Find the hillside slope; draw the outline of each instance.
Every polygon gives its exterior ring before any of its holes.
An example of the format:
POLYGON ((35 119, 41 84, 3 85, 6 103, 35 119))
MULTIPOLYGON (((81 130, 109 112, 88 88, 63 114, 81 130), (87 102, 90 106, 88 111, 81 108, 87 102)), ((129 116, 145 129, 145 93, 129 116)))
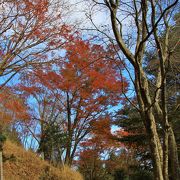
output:
POLYGON ((4 172, 4 180, 83 180, 82 176, 77 172, 74 171, 67 167, 65 167, 61 169, 56 168, 52 166, 46 162, 40 159, 35 153, 28 151, 25 150, 21 147, 14 144, 7 140, 4 146, 4 153, 3 151, 5 161, 3 165, 4 172))

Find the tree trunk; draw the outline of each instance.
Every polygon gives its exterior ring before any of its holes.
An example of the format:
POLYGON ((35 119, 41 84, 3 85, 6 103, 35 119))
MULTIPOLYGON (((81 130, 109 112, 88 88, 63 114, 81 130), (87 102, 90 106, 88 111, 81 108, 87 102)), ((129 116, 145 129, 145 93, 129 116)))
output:
POLYGON ((72 165, 71 152, 71 147, 69 144, 66 150, 65 163, 66 165, 71 166, 72 165))
POLYGON ((68 91, 66 94, 67 96, 67 120, 68 124, 67 126, 68 134, 67 145, 66 149, 65 164, 66 164, 70 166, 71 166, 72 162, 71 155, 72 137, 73 131, 72 133, 73 129, 72 131, 71 115, 71 110, 70 99, 68 91))
POLYGON ((154 179, 159 180, 164 180, 163 176, 162 165, 162 159, 161 161, 162 154, 162 150, 161 150, 159 137, 157 133, 156 126, 153 114, 150 112, 151 113, 146 113, 145 120, 146 131, 148 135, 149 139, 149 141, 151 152, 152 161, 153 163, 154 179))
POLYGON ((0 151, 0 172, 1 170, 0 180, 3 180, 3 160, 2 151, 0 151))
POLYGON ((169 137, 169 132, 165 130, 164 129, 163 142, 163 174, 164 180, 169 180, 168 165, 169 156, 168 151, 168 147, 169 149, 168 145, 169 137))
POLYGON ((152 160, 153 163, 154 179, 159 180, 164 180, 163 175, 163 154, 162 147, 161 145, 159 136, 157 132, 157 128, 154 113, 153 115, 152 105, 149 88, 148 82, 144 72, 140 64, 138 64, 138 68, 136 70, 135 75, 136 73, 135 81, 135 85, 136 93, 138 98, 138 102, 140 106, 141 110, 141 116, 145 126, 147 134, 148 134, 152 160))
POLYGON ((172 128, 173 127, 170 127, 169 134, 169 170, 170 180, 178 180, 180 177, 180 172, 178 160, 177 147, 174 134, 172 128))

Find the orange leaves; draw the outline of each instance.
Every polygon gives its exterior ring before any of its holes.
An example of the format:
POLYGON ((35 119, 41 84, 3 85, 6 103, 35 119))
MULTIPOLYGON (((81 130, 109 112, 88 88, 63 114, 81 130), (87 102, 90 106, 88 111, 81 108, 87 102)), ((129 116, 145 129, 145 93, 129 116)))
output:
POLYGON ((91 124, 91 130, 90 137, 85 140, 85 141, 81 143, 81 146, 86 149, 93 148, 91 149, 96 149, 97 151, 102 152, 112 148, 120 148, 121 144, 121 143, 116 142, 113 138, 113 136, 111 132, 111 128, 110 117, 106 116, 107 117, 101 117, 96 121, 92 121, 91 124))
MULTIPOLYGON (((111 138, 112 137, 111 130, 110 118, 108 115, 107 117, 103 117, 98 119, 98 121, 92 122, 92 131, 95 136, 100 137, 98 136, 102 136, 106 137, 105 136, 109 138, 111 138)), ((106 139, 107 139, 107 138, 103 138, 106 139)))
MULTIPOLYGON (((120 74, 117 73, 117 68, 115 68, 115 64, 111 61, 114 57, 114 52, 100 45, 91 43, 87 40, 82 40, 77 34, 73 38, 71 35, 71 41, 67 43, 64 47, 66 51, 65 55, 57 61, 43 65, 41 66, 44 68, 33 68, 27 77, 27 88, 24 88, 25 91, 40 99, 38 103, 48 115, 48 108, 51 108, 50 99, 55 100, 56 105, 53 107, 62 115, 63 121, 63 130, 68 134, 69 138, 66 144, 68 149, 71 145, 71 149, 75 148, 72 152, 74 153, 80 142, 90 134, 90 138, 82 145, 98 149, 103 151, 109 149, 114 148, 115 146, 119 148, 120 144, 114 142, 111 130, 110 116, 108 114, 109 107, 116 106, 121 102, 121 81, 120 74), (45 98, 48 99, 47 104, 40 100, 45 98), (40 89, 44 89, 44 92, 37 92, 38 87, 40 89)), ((50 42, 49 46, 54 46, 54 42, 50 42)))
MULTIPOLYGON (((114 52, 108 48, 104 48, 103 46, 97 44, 93 44, 87 40, 83 40, 77 35, 72 38, 72 41, 67 43, 65 47, 66 49, 66 53, 65 57, 59 60, 59 62, 54 62, 53 65, 49 63, 43 66, 43 70, 39 68, 34 69, 31 73, 30 83, 32 86, 30 87, 43 87, 55 94, 58 94, 58 96, 62 101, 63 107, 66 103, 66 96, 63 94, 68 93, 70 97, 71 108, 76 111, 78 115, 79 121, 87 116, 88 113, 91 118, 93 113, 99 114, 106 111, 109 106, 115 106, 119 104, 122 98, 121 95, 121 84, 122 84, 120 76, 117 72, 115 65, 111 60, 114 56, 114 52)), ((29 87, 30 88, 26 90, 30 93, 32 93, 33 89, 29 87)), ((35 88, 34 90, 36 93, 37 91, 35 88)))
POLYGON ((29 87, 22 85, 21 86, 20 84, 19 89, 21 89, 21 91, 24 91, 28 93, 29 94, 34 94, 32 93, 36 92, 40 91, 40 89, 34 86, 29 87))
POLYGON ((31 11, 36 15, 41 17, 42 19, 43 17, 45 12, 46 13, 48 11, 48 7, 49 3, 48 0, 22 0, 21 3, 25 5, 24 10, 27 12, 31 11))
MULTIPOLYGON (((83 41, 82 39, 75 37, 71 43, 70 43, 66 46, 67 50, 66 57, 68 61, 65 65, 63 71, 62 71, 66 78, 70 78, 71 85, 73 84, 73 80, 77 85, 78 81, 81 81, 82 88, 86 89, 87 86, 89 86, 92 92, 103 90, 111 92, 116 92, 116 94, 121 92, 122 84, 121 79, 120 81, 120 76, 116 71, 113 64, 110 59, 114 57, 114 53, 113 53, 107 49, 103 48, 103 46, 92 44, 91 45, 89 41, 83 41)), ((88 94, 86 93, 82 93, 86 95, 88 94)), ((126 83, 125 88, 127 85, 126 83)))
POLYGON ((5 93, 4 91, 0 93, 0 114, 1 122, 3 122, 5 124, 12 123, 13 121, 20 120, 28 120, 29 116, 27 111, 27 107, 22 100, 18 96, 14 95, 13 95, 7 88, 5 93))
POLYGON ((131 135, 132 134, 128 132, 123 130, 124 129, 119 129, 121 130, 117 130, 116 133, 117 136, 124 137, 131 135))
POLYGON ((4 76, 13 73, 15 73, 25 67, 33 65, 38 67, 41 62, 47 62, 54 61, 54 57, 59 57, 59 49, 63 47, 64 43, 72 37, 71 33, 72 29, 62 21, 62 15, 64 11, 66 11, 63 7, 63 3, 59 1, 59 2, 47 0, 24 0, 12 1, 2 0, 2 6, 0 16, 1 35, 0 36, 1 40, 0 45, 1 55, 0 59, 1 63, 0 70, 0 74, 4 76), (56 54, 53 56, 48 55, 53 52, 51 51, 56 51, 56 54))
POLYGON ((11 4, 17 7, 17 9, 20 13, 20 11, 25 14, 26 13, 31 13, 39 19, 45 19, 45 16, 48 11, 49 4, 49 0, 21 0, 17 1, 10 1, 11 4))

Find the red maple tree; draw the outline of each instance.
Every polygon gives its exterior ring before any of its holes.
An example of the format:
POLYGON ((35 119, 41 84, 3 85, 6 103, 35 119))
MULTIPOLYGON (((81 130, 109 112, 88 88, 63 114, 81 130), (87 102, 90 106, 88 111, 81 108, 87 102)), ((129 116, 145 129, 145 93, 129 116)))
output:
MULTIPOLYGON (((25 76, 23 76, 23 82, 20 86, 22 90, 31 94, 37 94, 40 86, 48 90, 52 96, 58 100, 58 109, 65 121, 65 130, 68 136, 66 146, 66 150, 65 163, 71 164, 76 152, 78 145, 92 129, 94 122, 104 115, 108 113, 108 108, 116 106, 122 101, 122 82, 121 77, 117 70, 117 64, 112 63, 112 59, 115 59, 115 53, 112 48, 112 46, 104 47, 101 45, 91 43, 87 40, 82 40, 79 36, 75 36, 70 43, 66 44, 66 54, 64 58, 59 60, 59 62, 53 64, 49 64, 42 69, 38 68, 33 69, 25 76)), ((127 84, 123 79, 123 87, 127 89, 127 84)), ((46 99, 46 103, 50 103, 51 98, 46 99)))

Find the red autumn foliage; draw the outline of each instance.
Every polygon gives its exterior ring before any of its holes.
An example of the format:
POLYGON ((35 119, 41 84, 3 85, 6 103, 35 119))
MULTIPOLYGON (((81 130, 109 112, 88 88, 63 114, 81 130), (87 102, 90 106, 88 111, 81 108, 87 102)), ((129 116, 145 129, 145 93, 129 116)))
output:
MULTIPOLYGON (((107 115, 107 119, 99 118, 105 113, 109 107, 117 106, 122 101, 122 83, 120 75, 117 70, 116 66, 111 59, 115 58, 115 52, 109 47, 105 48, 100 45, 90 43, 90 41, 85 41, 76 36, 66 46, 66 56, 58 62, 51 64, 47 64, 43 66, 43 69, 39 68, 35 68, 22 76, 22 84, 18 87, 26 94, 38 96, 42 93, 41 97, 48 94, 47 103, 50 103, 50 99, 55 99, 59 102, 58 111, 60 111, 65 121, 64 125, 66 126, 65 130, 69 137, 69 142, 67 142, 67 152, 73 154, 67 154, 68 158, 73 158, 78 144, 91 131, 97 134, 96 128, 102 129, 102 134, 100 131, 98 135, 104 137, 104 139, 111 136, 109 118, 107 115), (105 125, 105 129, 103 130, 103 125, 105 125)), ((129 84, 123 82, 125 90, 129 84)), ((42 107, 44 102, 42 101, 42 107)))
POLYGON ((14 95, 7 87, 6 90, 0 92, 0 114, 1 124, 8 125, 10 123, 14 123, 14 121, 24 121, 22 122, 28 121, 29 116, 28 114, 28 110, 26 105, 21 98, 16 95, 14 95))
POLYGON ((122 129, 120 129, 116 131, 116 136, 121 137, 125 137, 130 135, 132 134, 122 129))
MULTIPOLYGON (((45 63, 54 60, 55 53, 52 58, 49 54, 59 49, 60 47, 63 48, 64 43, 70 39, 70 34, 71 28, 62 21, 62 12, 63 6, 61 2, 55 2, 48 0, 2 0, 0 4, 0 28, 1 26, 0 35, 0 55, 0 76, 5 76, 11 74, 10 79, 21 70, 28 67, 33 66, 37 66, 41 63, 45 63)), ((0 88, 4 87, 6 83, 10 80, 6 78, 7 80, 0 82, 2 84, 0 88)))

